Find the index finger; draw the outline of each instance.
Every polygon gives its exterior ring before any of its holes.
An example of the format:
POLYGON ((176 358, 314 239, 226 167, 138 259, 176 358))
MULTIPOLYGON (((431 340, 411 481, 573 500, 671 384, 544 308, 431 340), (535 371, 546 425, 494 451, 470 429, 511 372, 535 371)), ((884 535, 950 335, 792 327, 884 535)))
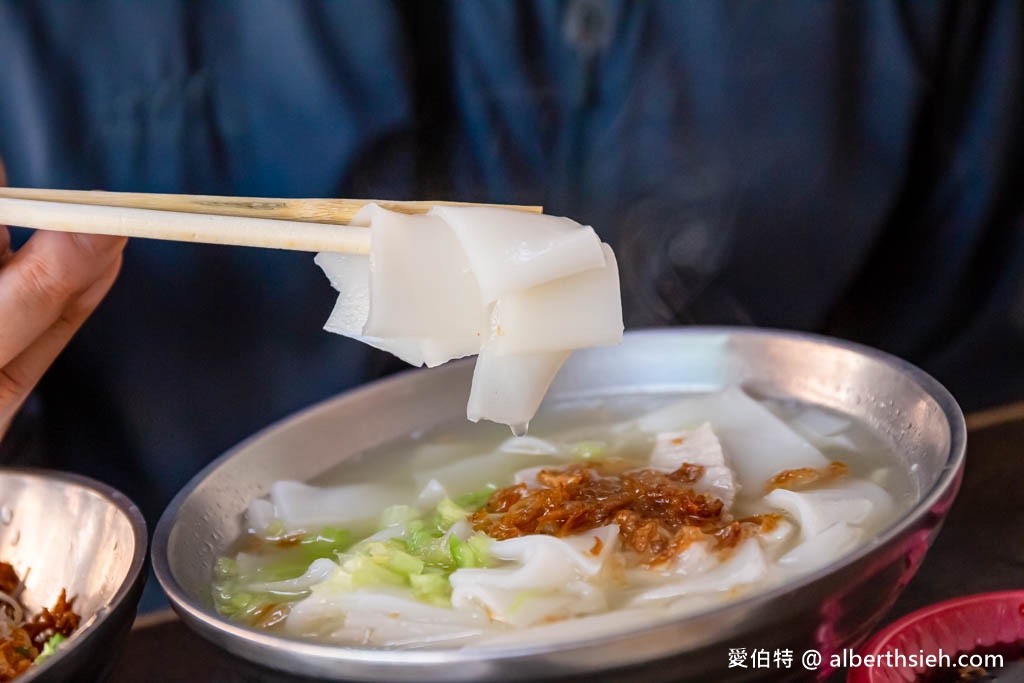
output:
POLYGON ((70 234, 40 231, 34 234, 0 271, 0 317, 5 323, 0 329, 0 367, 4 366, 28 347, 58 320, 67 307, 106 274, 122 252, 126 238, 70 234))

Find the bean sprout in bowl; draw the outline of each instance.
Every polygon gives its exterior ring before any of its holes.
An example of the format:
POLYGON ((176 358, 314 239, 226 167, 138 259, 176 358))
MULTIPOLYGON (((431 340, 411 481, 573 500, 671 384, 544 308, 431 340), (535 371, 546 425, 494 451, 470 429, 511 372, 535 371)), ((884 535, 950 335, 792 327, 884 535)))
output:
POLYGON ((173 501, 156 531, 154 559, 158 577, 184 620, 216 644, 265 666, 334 679, 413 680, 505 680, 561 677, 623 668, 643 680, 740 680, 728 666, 730 648, 829 651, 857 644, 868 633, 918 567, 956 491, 963 459, 964 427, 959 408, 944 389, 921 371, 879 352, 819 337, 770 331, 697 328, 630 333, 621 347, 580 351, 565 365, 525 440, 497 426, 461 422, 469 369, 465 364, 409 373, 338 397, 266 430, 208 467, 173 501))

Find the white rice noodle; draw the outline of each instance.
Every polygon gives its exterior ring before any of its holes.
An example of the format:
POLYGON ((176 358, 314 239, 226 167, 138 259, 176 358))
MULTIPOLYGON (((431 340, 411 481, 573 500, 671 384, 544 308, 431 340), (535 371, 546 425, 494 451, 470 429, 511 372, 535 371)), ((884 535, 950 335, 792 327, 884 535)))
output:
POLYGON ((738 486, 758 490, 775 474, 783 470, 806 467, 821 468, 829 465, 829 460, 812 444, 793 430, 766 408, 737 387, 729 387, 715 393, 689 396, 640 418, 636 425, 644 432, 654 434, 695 427, 705 422, 713 423, 715 432, 727 455, 746 454, 746 457, 730 457, 730 463, 736 472, 738 486))
POLYGON ((783 567, 802 571, 809 571, 829 563, 835 560, 858 544, 864 533, 862 529, 843 522, 837 522, 801 543, 778 559, 778 564, 783 567))
POLYGON ((721 558, 718 553, 714 552, 707 541, 699 541, 691 544, 682 552, 677 555, 667 566, 658 569, 642 567, 634 567, 626 570, 625 576, 627 585, 636 586, 643 586, 648 584, 661 585, 674 576, 694 576, 708 571, 719 565, 721 558))
POLYGON ((547 390, 558 371, 570 355, 571 351, 557 351, 549 353, 511 356, 496 356, 486 346, 480 353, 476 363, 467 410, 468 420, 475 422, 484 419, 513 426, 514 431, 524 433, 526 426, 535 414, 547 390))
POLYGON ((479 353, 467 415, 473 421, 485 419, 513 426, 513 431, 525 430, 559 368, 574 349, 620 343, 623 332, 617 265, 611 248, 602 244, 592 229, 567 219, 508 210, 444 207, 422 216, 403 215, 371 204, 362 208, 351 223, 373 229, 370 256, 321 253, 315 259, 340 295, 324 328, 394 354, 414 366, 436 366, 452 359, 479 353))
POLYGON ((524 290, 504 294, 495 304, 491 317, 491 337, 486 345, 489 352, 500 355, 547 353, 560 350, 613 345, 621 343, 623 327, 618 270, 613 250, 607 244, 601 245, 605 261, 603 266, 524 290))
POLYGON ((727 461, 720 442, 711 428, 710 424, 705 422, 695 429, 675 432, 662 432, 657 435, 655 445, 650 458, 650 468, 671 473, 688 463, 701 466, 705 469, 702 477, 692 485, 695 491, 720 499, 728 510, 732 507, 738 488, 734 474, 727 461))
POLYGON ((545 624, 539 624, 527 630, 523 629, 502 631, 487 635, 465 647, 465 651, 486 650, 528 644, 564 642, 586 640, 649 626, 666 610, 660 606, 652 607, 648 606, 641 608, 620 608, 613 611, 545 624))
POLYGON ((370 258, 370 308, 363 334, 371 337, 418 339, 430 342, 424 346, 433 353, 427 362, 432 365, 477 352, 488 326, 488 311, 481 301, 476 279, 456 238, 443 220, 433 216, 407 216, 377 208, 373 210, 371 223, 373 234, 370 258))
POLYGON ((449 225, 461 244, 476 276, 484 303, 492 303, 503 295, 605 265, 605 259, 599 239, 593 229, 566 218, 494 208, 460 208, 439 206, 432 209, 431 214, 441 218, 449 225))
POLYGON ((791 541, 798 536, 798 530, 795 524, 786 519, 780 519, 771 530, 761 533, 758 537, 764 550, 772 556, 777 557, 780 552, 789 546, 791 541))
POLYGON ((446 443, 442 434, 440 443, 421 443, 416 445, 410 454, 408 469, 414 471, 429 470, 479 455, 480 451, 479 446, 473 442, 446 443))
POLYGON ((608 607, 603 591, 583 581, 571 581, 555 589, 551 588, 535 589, 511 589, 485 584, 465 586, 452 593, 453 608, 460 609, 484 606, 493 620, 515 627, 525 627, 560 619, 564 619, 606 611, 608 607))
POLYGON ((587 576, 593 576, 599 573, 605 562, 616 548, 619 530, 618 525, 612 524, 563 538, 544 535, 530 535, 513 538, 493 543, 489 549, 492 556, 498 559, 523 563, 528 562, 536 555, 544 550, 551 550, 562 557, 565 562, 587 576), (601 545, 600 552, 596 555, 591 552, 598 540, 601 545))
POLYGON ((720 562, 719 556, 710 549, 709 542, 694 542, 684 551, 678 555, 670 565, 670 572, 678 575, 691 576, 706 572, 720 562))
MULTIPOLYGON (((247 584, 246 588, 251 591, 290 595, 300 594, 309 590, 314 586, 327 580, 339 570, 338 564, 330 559, 322 558, 313 561, 305 573, 301 576, 291 579, 272 582, 255 582, 247 584)), ((240 569, 244 572, 243 565, 252 565, 252 562, 243 559, 243 554, 239 554, 237 559, 240 569)))
POLYGON ((416 507, 422 510, 429 510, 434 508, 444 499, 449 497, 446 488, 436 479, 432 478, 422 485, 416 501, 416 507))
POLYGON ((852 420, 832 413, 818 407, 807 406, 790 422, 820 436, 834 436, 848 429, 852 424, 852 420))
POLYGON ((459 569, 450 576, 453 608, 462 609, 483 606, 494 619, 511 625, 524 626, 550 619, 566 618, 608 609, 603 593, 584 580, 599 573, 616 544, 619 527, 611 525, 563 539, 542 535, 530 535, 492 543, 489 549, 493 557, 511 562, 516 565, 484 569, 459 569), (590 553, 599 539, 602 545, 597 555, 590 553))
POLYGON ((314 261, 324 272, 339 295, 336 303, 324 327, 326 331, 351 338, 396 356, 405 362, 417 367, 424 365, 426 361, 426 352, 423 340, 411 339, 384 339, 363 334, 370 310, 370 256, 332 253, 318 253, 314 261))
POLYGON ((726 560, 706 571, 686 576, 681 579, 665 583, 642 592, 631 599, 630 604, 637 605, 650 601, 691 595, 729 591, 741 586, 753 583, 764 577, 768 571, 768 565, 759 541, 754 537, 740 544, 726 560))
POLYGON ((317 487, 293 481, 279 481, 271 485, 270 501, 274 508, 274 518, 281 521, 287 531, 309 530, 325 526, 337 526, 356 525, 376 520, 385 508, 401 503, 405 493, 400 489, 374 484, 355 484, 325 488, 317 487))
POLYGON ((451 575, 453 594, 461 588, 483 585, 517 590, 536 589, 555 589, 581 577, 592 577, 599 573, 605 561, 615 547, 618 533, 618 525, 610 525, 570 537, 560 538, 544 535, 530 535, 494 542, 488 547, 492 557, 516 564, 493 568, 471 569, 459 569, 451 575), (598 539, 603 546, 597 556, 591 553, 598 539))
POLYGON ((330 582, 315 587, 310 596, 294 604, 284 626, 286 633, 298 637, 311 637, 341 644, 368 645, 386 647, 404 647, 449 642, 456 643, 477 637, 489 629, 487 615, 480 609, 455 610, 425 604, 405 595, 380 591, 370 592, 351 592, 332 589, 330 582))
POLYGON ((324 328, 328 331, 351 337, 358 337, 362 334, 369 314, 370 302, 370 269, 368 256, 325 252, 316 255, 314 261, 323 271, 328 278, 332 286, 339 294, 336 304, 324 328))
POLYGON ((457 496, 478 490, 482 483, 498 486, 504 486, 513 473, 525 465, 536 462, 536 456, 501 452, 490 452, 483 455, 475 456, 438 467, 414 472, 413 477, 417 486, 423 488, 432 480, 436 481, 448 492, 449 496, 457 496))
POLYGON ((516 472, 513 476, 513 483, 516 485, 521 484, 525 484, 528 489, 544 488, 537 479, 537 474, 546 469, 551 469, 551 466, 546 466, 542 465, 523 469, 516 472))
POLYGON ((507 439, 498 446, 498 450, 505 453, 512 453, 528 455, 539 455, 544 456, 559 455, 561 451, 560 447, 551 441, 535 437, 523 436, 521 437, 512 437, 507 439))
POLYGON ((273 503, 263 498, 251 500, 246 512, 246 524, 248 529, 253 533, 261 536, 265 535, 275 522, 276 511, 273 503))
POLYGON ((871 525, 890 516, 894 503, 891 497, 885 490, 866 480, 850 480, 834 483, 827 487, 798 492, 781 489, 777 489, 765 496, 764 501, 770 505, 786 512, 799 526, 801 540, 811 539, 840 522, 858 526, 871 525))
POLYGON ((476 533, 471 525, 466 519, 455 521, 444 535, 444 538, 447 543, 449 537, 454 536, 462 541, 466 541, 476 533))
POLYGON ((800 411, 790 422, 794 429, 819 446, 856 450, 856 446, 852 440, 846 432, 853 423, 851 419, 834 414, 818 407, 810 406, 800 411))

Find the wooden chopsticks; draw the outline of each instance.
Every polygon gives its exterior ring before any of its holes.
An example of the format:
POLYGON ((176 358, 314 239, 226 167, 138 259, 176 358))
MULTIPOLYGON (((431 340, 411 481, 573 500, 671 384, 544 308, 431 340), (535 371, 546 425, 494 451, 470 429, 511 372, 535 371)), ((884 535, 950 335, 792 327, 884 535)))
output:
POLYGON ((328 251, 362 254, 370 252, 370 230, 347 225, 359 209, 372 202, 390 210, 411 214, 427 213, 434 205, 459 206, 486 206, 540 213, 543 208, 534 206, 494 205, 439 201, 417 201, 409 202, 362 199, 280 199, 13 188, 0 188, 0 223, 38 229, 203 243, 273 248, 315 252, 328 251))

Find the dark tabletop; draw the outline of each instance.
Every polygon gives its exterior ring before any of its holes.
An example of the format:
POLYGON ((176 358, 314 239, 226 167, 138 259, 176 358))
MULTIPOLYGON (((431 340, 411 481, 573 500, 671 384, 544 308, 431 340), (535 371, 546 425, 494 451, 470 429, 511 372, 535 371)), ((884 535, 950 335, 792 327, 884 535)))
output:
MULTIPOLYGON (((970 416, 967 463, 962 488, 942 531, 918 573, 894 607, 886 621, 891 621, 923 606, 949 598, 976 593, 1024 587, 1024 409, 1023 403, 970 416)), ((138 619, 109 683, 258 683, 283 681, 282 675, 256 669, 245 662, 220 651, 187 629, 170 611, 142 615, 138 619)))

